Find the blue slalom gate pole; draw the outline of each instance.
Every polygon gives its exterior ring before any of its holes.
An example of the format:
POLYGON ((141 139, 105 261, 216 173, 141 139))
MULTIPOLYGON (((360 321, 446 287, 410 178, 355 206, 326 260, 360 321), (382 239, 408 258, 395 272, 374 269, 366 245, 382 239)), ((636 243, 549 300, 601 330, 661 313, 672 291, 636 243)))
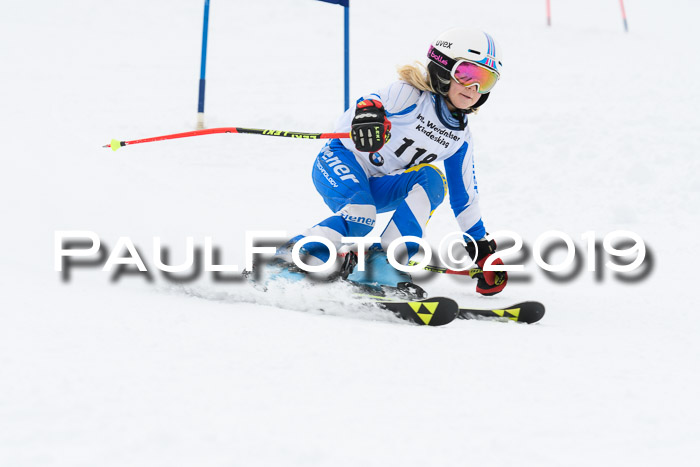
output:
POLYGON ((201 66, 200 71, 198 102, 197 124, 197 128, 200 129, 204 128, 204 110, 205 88, 206 57, 207 47, 208 25, 210 0, 205 0, 204 7, 203 33, 202 40, 201 66))
POLYGON ((344 109, 347 110, 350 104, 349 94, 349 49, 350 45, 349 38, 349 0, 318 0, 323 2, 341 5, 344 7, 344 109))
POLYGON ((344 108, 346 111, 349 107, 349 48, 350 44, 349 39, 349 1, 348 4, 344 6, 344 80, 345 84, 344 97, 344 108))

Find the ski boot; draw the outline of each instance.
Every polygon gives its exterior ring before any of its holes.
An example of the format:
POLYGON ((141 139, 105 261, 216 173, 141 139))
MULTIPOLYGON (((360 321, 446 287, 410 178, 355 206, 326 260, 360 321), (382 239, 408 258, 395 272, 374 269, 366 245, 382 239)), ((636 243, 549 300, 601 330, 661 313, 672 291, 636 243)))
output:
MULTIPOLYGON (((271 259, 257 262, 254 266, 252 271, 243 271, 245 277, 256 285, 266 289, 272 282, 283 281, 293 283, 301 281, 307 277, 307 272, 303 270, 293 263, 291 255, 293 244, 292 242, 288 242, 277 249, 276 253, 271 259)), ((299 253, 305 253, 303 249, 299 253)))
POLYGON ((427 297, 427 293, 419 286, 413 283, 410 274, 396 269, 389 263, 386 253, 380 249, 370 249, 365 256, 365 271, 357 271, 357 255, 353 252, 348 252, 341 268, 341 278, 356 285, 361 289, 368 292, 384 295, 390 294, 409 299, 421 299, 427 297))

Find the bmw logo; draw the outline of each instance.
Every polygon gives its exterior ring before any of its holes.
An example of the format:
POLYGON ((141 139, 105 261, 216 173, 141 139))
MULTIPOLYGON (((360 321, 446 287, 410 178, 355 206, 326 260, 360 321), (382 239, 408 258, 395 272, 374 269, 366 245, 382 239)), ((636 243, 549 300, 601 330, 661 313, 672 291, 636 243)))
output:
POLYGON ((384 163, 384 158, 378 153, 370 153, 369 155, 369 159, 372 164, 376 166, 382 166, 384 163))

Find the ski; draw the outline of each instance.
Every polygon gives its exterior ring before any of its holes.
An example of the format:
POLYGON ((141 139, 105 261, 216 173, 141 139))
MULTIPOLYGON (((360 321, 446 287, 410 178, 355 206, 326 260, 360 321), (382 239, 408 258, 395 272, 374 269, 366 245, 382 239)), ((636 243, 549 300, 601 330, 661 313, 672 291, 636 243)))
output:
MULTIPOLYGON (((350 282, 343 281, 352 287, 355 297, 363 297, 378 307, 391 312, 400 318, 419 325, 440 326, 448 324, 457 318, 464 319, 484 318, 491 319, 508 319, 529 324, 539 321, 544 315, 544 305, 538 302, 531 301, 519 303, 515 305, 501 309, 476 309, 460 307, 455 300, 445 297, 419 298, 427 295, 421 288, 413 284, 401 283, 402 287, 384 287, 378 288, 350 282)), ((251 273, 245 276, 250 279, 251 273)), ((264 291, 268 288, 263 286, 264 291)))
POLYGON ((545 308, 542 303, 534 301, 526 301, 501 309, 483 309, 459 308, 459 313, 458 317, 461 319, 477 319, 481 318, 498 319, 504 318, 509 320, 531 324, 541 320, 545 313, 545 308))
MULTIPOLYGON (((495 319, 506 318, 513 321, 522 322, 531 324, 541 320, 545 313, 545 308, 542 303, 534 301, 526 301, 501 309, 473 309, 459 307, 459 319, 471 319, 480 318, 495 319)), ((445 274, 461 275, 468 276, 472 278, 480 276, 483 272, 480 268, 476 267, 468 270, 460 271, 433 265, 427 265, 423 269, 431 272, 445 274)), ((419 264, 414 261, 409 261, 410 266, 419 264)))
POLYGON ((436 297, 418 300, 404 300, 392 299, 381 296, 373 296, 363 295, 370 298, 380 307, 392 312, 397 316, 403 319, 419 325, 436 326, 440 326, 448 324, 456 319, 459 313, 459 306, 454 300, 443 297, 436 297))

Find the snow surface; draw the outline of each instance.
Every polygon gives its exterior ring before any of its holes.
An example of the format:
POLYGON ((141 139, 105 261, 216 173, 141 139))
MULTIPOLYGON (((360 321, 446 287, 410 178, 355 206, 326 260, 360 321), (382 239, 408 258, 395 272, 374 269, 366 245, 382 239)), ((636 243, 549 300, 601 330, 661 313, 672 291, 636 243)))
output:
MULTIPOLYGON (((490 30, 505 50, 504 75, 484 109, 470 121, 476 140, 477 171, 485 221, 489 230, 514 230, 531 246, 541 233, 554 229, 568 233, 582 250, 581 233, 622 229, 637 232, 649 246, 651 273, 643 280, 628 284, 605 269, 600 280, 585 268, 563 283, 547 278, 528 255, 525 274, 515 275, 503 293, 491 298, 476 296, 473 281, 452 277, 425 277, 425 287, 435 295, 450 295, 466 306, 499 307, 530 298, 546 303, 548 313, 539 325, 462 320, 440 329, 412 326, 375 312, 352 312, 328 305, 325 315, 309 305, 317 291, 261 296, 237 283, 214 284, 209 275, 187 285, 172 284, 155 271, 152 282, 131 274, 114 281, 97 267, 74 269, 67 283, 53 270, 55 230, 92 230, 111 249, 121 235, 130 237, 153 269, 151 237, 161 236, 174 264, 184 259, 185 236, 212 236, 226 263, 243 264, 245 230, 286 230, 291 236, 329 214, 310 182, 311 164, 322 143, 244 135, 217 135, 132 146, 114 153, 100 147, 112 138, 129 139, 192 130, 195 122, 202 14, 202 1, 72 1, 4 2, 0 18, 3 169, 0 173, 2 234, 0 316, 0 466, 302 465, 306 466, 413 465, 561 466, 692 465, 697 458, 699 321, 694 290, 700 191, 699 166, 698 1, 626 0, 630 32, 623 33, 618 1, 552 2, 553 27, 546 28, 544 2, 498 1, 352 1, 352 96, 379 89, 395 79, 395 66, 423 59, 429 42, 443 29, 464 24, 490 30)), ((207 74, 206 125, 314 131, 329 131, 342 109, 342 9, 315 1, 212 1, 207 74)), ((434 243, 456 226, 447 202, 434 214, 427 237, 434 243)))

